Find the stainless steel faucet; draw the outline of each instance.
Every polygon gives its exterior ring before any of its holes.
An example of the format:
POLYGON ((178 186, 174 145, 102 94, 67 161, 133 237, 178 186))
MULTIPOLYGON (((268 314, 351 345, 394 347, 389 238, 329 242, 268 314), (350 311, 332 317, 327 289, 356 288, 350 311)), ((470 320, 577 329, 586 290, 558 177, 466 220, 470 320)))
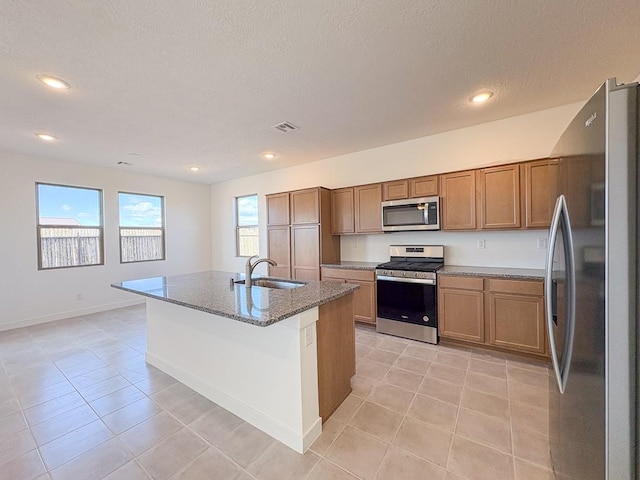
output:
POLYGON ((253 271, 257 265, 263 262, 267 262, 272 266, 277 266, 276 262, 268 258, 261 258, 257 260, 252 264, 251 260, 259 256, 255 255, 248 259, 246 263, 245 278, 245 287, 250 288, 252 285, 252 275, 253 271))

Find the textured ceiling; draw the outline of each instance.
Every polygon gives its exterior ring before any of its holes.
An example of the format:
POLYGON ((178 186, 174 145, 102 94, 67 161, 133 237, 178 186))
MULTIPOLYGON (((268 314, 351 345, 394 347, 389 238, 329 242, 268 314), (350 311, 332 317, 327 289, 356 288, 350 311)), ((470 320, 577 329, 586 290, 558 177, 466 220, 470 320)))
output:
POLYGON ((316 160, 584 100, 609 76, 626 83, 640 74, 640 11, 637 0, 294 0, 269 1, 241 0, 190 1, 108 0, 85 2, 44 2, 40 0, 0 1, 0 150, 211 183, 316 160), (59 92, 44 88, 35 78, 38 73, 54 73, 72 83, 71 91, 59 92), (483 87, 497 92, 493 100, 480 108, 468 105, 468 98, 483 87), (301 128, 294 133, 282 133, 270 127, 287 119, 301 128), (34 137, 36 131, 48 131, 60 140, 46 145, 34 137), (265 151, 277 152, 277 159, 268 162, 260 156, 265 151), (196 175, 185 168, 193 163, 203 167, 196 175), (134 163, 129 167, 115 166, 118 161, 134 163))

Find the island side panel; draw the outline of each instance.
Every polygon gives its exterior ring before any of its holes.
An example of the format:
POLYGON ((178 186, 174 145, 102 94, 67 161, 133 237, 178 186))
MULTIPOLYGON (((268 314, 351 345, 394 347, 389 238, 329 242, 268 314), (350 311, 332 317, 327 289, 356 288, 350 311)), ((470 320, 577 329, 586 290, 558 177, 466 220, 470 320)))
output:
POLYGON ((319 319, 317 323, 319 404, 320 415, 324 423, 346 398, 351 391, 351 379, 355 374, 355 330, 353 310, 353 294, 349 294, 319 307, 319 319))
POLYGON ((316 323, 318 316, 318 308, 314 308, 271 325, 262 327, 152 299, 147 299, 147 327, 148 331, 147 362, 155 366, 298 452, 304 452, 321 433, 321 419, 318 413, 318 379, 317 372, 316 323))

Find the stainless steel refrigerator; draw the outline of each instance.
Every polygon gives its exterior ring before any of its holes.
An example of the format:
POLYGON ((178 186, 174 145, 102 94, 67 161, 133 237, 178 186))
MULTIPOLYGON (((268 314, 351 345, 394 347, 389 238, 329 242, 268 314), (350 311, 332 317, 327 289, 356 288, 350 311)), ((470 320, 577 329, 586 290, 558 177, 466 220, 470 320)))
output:
POLYGON ((551 460, 557 480, 631 480, 636 478, 638 466, 637 438, 638 332, 638 143, 640 139, 638 112, 639 93, 638 84, 616 85, 615 79, 610 79, 598 89, 563 133, 553 152, 557 197, 549 235, 545 282, 547 329, 553 365, 549 393, 549 427, 551 460))

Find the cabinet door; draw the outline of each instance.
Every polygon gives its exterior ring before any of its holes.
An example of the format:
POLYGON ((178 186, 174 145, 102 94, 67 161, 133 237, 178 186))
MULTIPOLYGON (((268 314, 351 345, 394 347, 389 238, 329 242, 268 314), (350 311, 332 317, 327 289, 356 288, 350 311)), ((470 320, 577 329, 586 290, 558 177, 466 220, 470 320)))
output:
POLYGON ((433 196, 437 196, 439 193, 439 178, 436 174, 432 176, 426 176, 409 179, 409 198, 413 198, 433 196))
POLYGON ((400 181, 386 182, 382 184, 383 192, 383 201, 395 200, 404 199, 408 198, 409 193, 407 180, 398 180, 400 181))
POLYGON ((520 165, 516 164, 482 169, 478 171, 478 183, 480 194, 480 228, 485 229, 499 229, 520 228, 521 224, 520 191, 520 165))
POLYGON ((446 337, 477 343, 484 343, 485 339, 484 316, 484 295, 482 291, 466 290, 446 288, 439 287, 438 295, 439 299, 438 310, 439 336, 446 337))
POLYGON ((290 226, 279 226, 277 227, 269 227, 267 231, 267 237, 268 257, 276 262, 277 266, 273 266, 269 265, 268 270, 270 276, 281 278, 291 278, 290 261, 290 226))
POLYGON ((355 226, 356 233, 382 233, 381 209, 382 189, 381 184, 374 184, 354 187, 355 211, 355 226))
POLYGON ((337 189, 332 191, 332 205, 331 210, 332 214, 331 221, 331 231, 334 235, 355 233, 354 214, 354 190, 352 186, 348 188, 337 189))
POLYGON ((489 344, 520 351, 540 354, 544 354, 546 346, 545 327, 544 300, 542 296, 534 296, 518 295, 490 292, 488 296, 489 306, 489 325, 490 335, 489 344))
POLYGON ((476 184, 475 171, 465 171, 441 175, 441 200, 442 204, 441 223, 443 230, 467 230, 476 229, 476 184))
POLYGON ((319 263, 320 251, 319 225, 307 225, 303 226, 291 226, 291 262, 292 278, 299 280, 320 280, 320 267, 319 263))
POLYGON ((319 189, 316 188, 294 191, 290 193, 291 211, 291 225, 306 224, 316 224, 320 223, 320 206, 319 189))
POLYGON ((361 287, 354 291, 353 298, 354 317, 356 321, 374 324, 376 323, 376 299, 375 282, 365 282, 354 280, 348 280, 345 282, 359 285, 361 287))
POLYGON ((558 179, 558 161, 554 159, 530 162, 524 163, 524 224, 525 228, 549 228, 558 189, 557 181, 558 179))
POLYGON ((274 194, 266 196, 267 208, 267 223, 269 226, 288 225, 290 220, 289 213, 289 192, 274 194))

